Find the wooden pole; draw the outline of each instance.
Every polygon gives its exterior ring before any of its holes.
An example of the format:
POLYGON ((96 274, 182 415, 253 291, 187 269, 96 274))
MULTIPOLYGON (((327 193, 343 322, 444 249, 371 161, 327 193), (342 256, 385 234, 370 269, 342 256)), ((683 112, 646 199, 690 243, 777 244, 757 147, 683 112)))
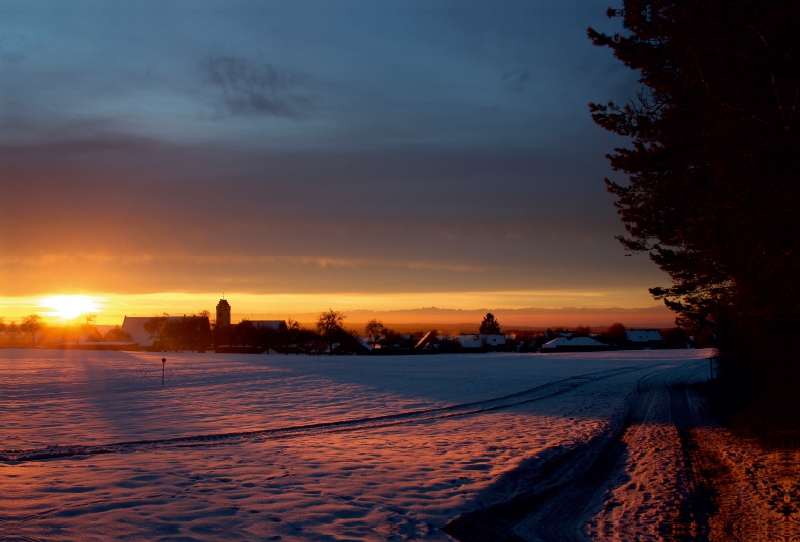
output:
POLYGON ((164 384, 165 366, 166 358, 162 358, 162 386, 163 388, 164 384))

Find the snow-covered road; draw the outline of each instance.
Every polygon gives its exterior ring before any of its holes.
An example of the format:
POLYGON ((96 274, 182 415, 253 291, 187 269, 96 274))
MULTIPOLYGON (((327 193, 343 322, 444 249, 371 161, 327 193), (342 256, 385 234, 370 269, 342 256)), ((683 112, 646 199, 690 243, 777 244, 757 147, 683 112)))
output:
POLYGON ((550 449, 547 454, 523 463, 508 473, 499 488, 489 488, 496 496, 496 504, 460 516, 448 525, 447 531, 464 541, 498 540, 565 541, 586 539, 588 534, 596 540, 626 540, 669 539, 668 532, 674 525, 692 523, 680 517, 682 509, 694 502, 692 488, 683 487, 689 482, 684 475, 680 442, 667 430, 678 416, 689 416, 687 402, 670 401, 670 393, 679 384, 685 395, 685 385, 708 377, 707 360, 691 360, 678 366, 651 368, 641 373, 631 392, 624 415, 613 417, 606 432, 572 446, 550 449), (516 480, 514 492, 505 488, 509 480, 516 480))
MULTIPOLYGON (((620 431, 628 443, 643 439, 669 446, 670 436, 627 433, 634 427, 651 427, 663 408, 630 408, 632 398, 654 405, 669 399, 641 387, 651 380, 664 384, 666 376, 689 373, 699 379, 705 351, 667 351, 540 355, 451 355, 374 358, 169 354, 165 387, 161 389, 161 355, 149 354, 6 350, 0 352, 0 493, 0 534, 21 539, 82 540, 119 538, 179 540, 251 539, 324 540, 450 539, 443 529, 453 518, 495 505, 531 488, 539 465, 554 465, 556 456, 591 454, 620 431)), ((601 496, 585 500, 579 520, 576 503, 568 513, 574 532, 609 533, 612 515, 626 506, 604 507, 629 485, 610 476, 592 481, 601 496)), ((530 513, 515 527, 521 536, 543 530, 530 513)), ((672 491, 669 470, 662 473, 664 495, 672 491)), ((630 476, 629 468, 615 469, 616 477, 630 476)))

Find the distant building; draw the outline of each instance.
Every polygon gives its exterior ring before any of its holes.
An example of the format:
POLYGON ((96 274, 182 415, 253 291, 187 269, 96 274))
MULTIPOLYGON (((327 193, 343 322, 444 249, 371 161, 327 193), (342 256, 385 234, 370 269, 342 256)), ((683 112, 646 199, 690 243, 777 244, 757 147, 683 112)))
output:
POLYGON ((483 334, 477 333, 475 334, 460 334, 458 340, 464 349, 500 349, 504 348, 506 343, 504 334, 483 334))
POLYGON ((286 325, 284 320, 248 320, 254 327, 262 329, 271 329, 277 331, 281 329, 281 327, 286 325))
POLYGON ((216 307, 216 323, 217 327, 231 326, 231 307, 227 300, 221 299, 216 307))
MULTIPOLYGON (((123 321, 122 330, 130 334, 132 343, 137 343, 140 348, 146 350, 160 350, 165 345, 155 345, 157 338, 145 329, 145 325, 153 319, 154 317, 135 317, 125 316, 123 321)), ((184 315, 182 316, 173 316, 155 317, 156 318, 164 318, 168 322, 173 322, 180 321, 184 319, 191 319, 195 321, 202 321, 206 326, 210 327, 208 316, 184 315)))
POLYGON ((662 340, 660 330, 656 329, 630 329, 626 331, 626 338, 629 348, 642 349, 649 348, 653 349, 660 348, 662 340))
POLYGON ((494 347, 506 346, 505 334, 480 334, 480 340, 485 346, 494 347))
POLYGON ((542 353, 565 352, 585 352, 609 350, 612 349, 608 346, 589 337, 579 337, 569 338, 561 336, 546 343, 541 348, 542 353))
POLYGON ((437 339, 436 331, 429 331, 420 339, 414 347, 414 349, 419 349, 430 348, 437 339))
MULTIPOLYGON (((149 332, 145 330, 145 324, 150 321, 153 317, 135 317, 125 316, 123 321, 122 330, 126 331, 131 337, 132 341, 139 344, 140 347, 145 348, 152 347, 155 341, 155 338, 151 336, 149 332)), ((165 317, 170 321, 180 320, 183 317, 165 317)))
POLYGON ((462 347, 466 349, 479 349, 483 347, 479 334, 463 334, 463 333, 459 335, 458 340, 462 347))
POLYGON ((64 338, 62 340, 59 344, 59 346, 63 346, 82 345, 86 343, 96 344, 105 342, 105 341, 101 334, 95 326, 86 326, 83 330, 83 334, 78 336, 77 340, 64 338))

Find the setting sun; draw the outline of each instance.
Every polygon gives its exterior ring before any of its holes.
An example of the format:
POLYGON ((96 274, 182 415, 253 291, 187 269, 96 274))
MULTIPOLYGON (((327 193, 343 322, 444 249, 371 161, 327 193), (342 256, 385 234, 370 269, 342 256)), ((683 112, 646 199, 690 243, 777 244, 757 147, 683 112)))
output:
POLYGON ((53 309, 49 314, 51 316, 60 317, 66 320, 73 319, 80 315, 90 313, 94 313, 98 311, 98 298, 84 295, 62 295, 48 297, 42 300, 41 305, 48 308, 53 309))

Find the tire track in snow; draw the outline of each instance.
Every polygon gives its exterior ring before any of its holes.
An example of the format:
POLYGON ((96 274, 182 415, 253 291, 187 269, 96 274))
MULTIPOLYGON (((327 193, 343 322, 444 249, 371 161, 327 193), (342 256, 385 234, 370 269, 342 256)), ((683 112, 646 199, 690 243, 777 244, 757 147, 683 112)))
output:
POLYGON ((18 463, 107 454, 167 447, 192 447, 268 439, 290 438, 318 434, 370 429, 480 414, 527 404, 567 393, 586 384, 636 371, 653 368, 649 365, 614 369, 578 375, 540 385, 520 392, 491 399, 436 408, 421 409, 404 413, 266 429, 202 435, 195 435, 161 439, 116 442, 103 445, 60 445, 34 449, 12 449, 0 450, 0 462, 18 464, 18 463))
MULTIPOLYGON (((683 384, 706 367, 694 360, 681 366, 662 369, 643 376, 639 381, 623 419, 604 434, 577 445, 553 450, 550 456, 533 462, 512 474, 524 481, 514 492, 496 503, 456 517, 445 527, 445 532, 463 542, 479 542, 486 540, 513 542, 531 541, 562 542, 586 540, 585 525, 587 508, 594 497, 622 463, 627 446, 622 439, 626 431, 649 420, 653 414, 656 392, 683 384)), ((674 415, 684 416, 683 403, 672 405, 674 415)))

